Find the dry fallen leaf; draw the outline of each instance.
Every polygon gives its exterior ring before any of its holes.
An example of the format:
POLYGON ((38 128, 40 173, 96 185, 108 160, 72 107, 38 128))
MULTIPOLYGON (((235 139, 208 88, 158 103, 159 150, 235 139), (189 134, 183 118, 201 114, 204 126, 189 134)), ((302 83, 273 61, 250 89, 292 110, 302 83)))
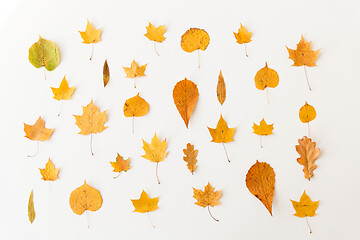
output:
POLYGON ((113 168, 113 172, 118 172, 119 174, 118 176, 114 177, 115 178, 116 178, 121 175, 120 174, 122 171, 126 172, 131 168, 130 163, 130 158, 124 160, 122 156, 119 155, 119 153, 117 153, 116 161, 114 162, 110 162, 110 163, 113 168))
POLYGON ((93 100, 91 100, 91 102, 85 107, 83 107, 83 115, 72 115, 74 116, 76 120, 76 124, 80 129, 81 130, 78 134, 87 135, 91 134, 90 147, 92 155, 94 155, 92 149, 92 134, 95 133, 99 133, 103 131, 108 127, 103 126, 107 122, 106 109, 104 112, 100 113, 98 108, 93 104, 93 100))
POLYGON ((108 60, 105 60, 103 68, 103 80, 104 86, 105 88, 107 84, 108 84, 110 76, 109 67, 107 61, 108 60))
POLYGON ((50 161, 50 157, 44 169, 40 169, 40 172, 44 181, 56 181, 54 180, 58 179, 59 169, 55 167, 51 160, 50 161))
POLYGON ((189 143, 187 144, 187 149, 183 149, 183 153, 186 155, 183 158, 184 161, 187 162, 187 166, 191 173, 193 174, 195 171, 197 167, 196 165, 197 161, 198 150, 195 150, 193 145, 189 143))
POLYGON ((211 142, 220 143, 222 143, 223 146, 227 157, 228 162, 230 162, 224 143, 227 143, 233 141, 233 137, 236 128, 228 128, 228 126, 226 122, 221 115, 219 120, 215 129, 208 127, 208 129, 212 137, 213 138, 211 142))
POLYGON ((124 105, 123 110, 125 117, 132 117, 132 133, 134 133, 134 117, 139 117, 143 116, 147 114, 149 110, 149 105, 144 99, 139 96, 139 92, 135 97, 130 98, 126 100, 124 105))
POLYGON ((83 43, 88 44, 92 44, 92 50, 90 60, 92 60, 93 51, 94 43, 97 43, 101 41, 101 28, 100 28, 96 30, 92 24, 87 19, 87 23, 86 30, 83 32, 79 31, 83 40, 83 43))
POLYGON ((256 162, 249 170, 246 176, 246 185, 251 194, 252 194, 262 202, 272 216, 272 205, 275 186, 275 174, 272 167, 268 163, 264 162, 260 162, 256 161, 256 162))
POLYGON ((221 71, 220 69, 220 73, 218 78, 217 89, 217 96, 218 100, 222 106, 225 101, 226 97, 226 87, 225 82, 221 71))
POLYGON ((310 136, 310 127, 309 122, 315 119, 316 117, 316 112, 314 107, 310 105, 306 102, 305 101, 305 105, 300 108, 299 113, 299 117, 302 123, 307 123, 308 127, 308 136, 310 136))
POLYGON ((197 28, 191 28, 188 30, 182 35, 181 40, 181 45, 182 49, 186 52, 192 52, 196 50, 198 50, 198 68, 200 68, 199 55, 199 50, 205 51, 210 41, 210 38, 208 34, 205 30, 197 28))
POLYGON ((219 221, 219 220, 214 218, 211 213, 210 210, 209 206, 213 207, 218 205, 220 204, 219 199, 221 198, 222 194, 221 195, 221 190, 217 191, 216 192, 209 182, 205 187, 204 191, 193 188, 194 194, 194 196, 193 196, 197 201, 195 204, 199 206, 204 208, 207 207, 210 215, 215 221, 219 221))
POLYGON ((134 88, 136 88, 136 79, 137 77, 146 76, 145 73, 146 68, 147 64, 143 65, 140 66, 140 68, 138 64, 134 59, 131 64, 131 67, 123 67, 124 71, 126 74, 127 75, 126 78, 134 78, 134 88))
MULTIPOLYGON (((82 215, 86 210, 89 211, 97 211, 102 205, 102 201, 103 203, 102 197, 99 191, 96 189, 90 186, 84 180, 84 184, 73 191, 71 193, 69 201, 70 205, 71 208, 73 212, 79 215, 82 215)), ((88 224, 88 229, 89 227, 89 222, 88 224)))
POLYGON ((303 170, 304 174, 304 177, 309 180, 314 175, 313 172, 317 167, 314 163, 318 158, 320 154, 320 149, 316 147, 316 142, 311 142, 313 141, 305 136, 303 138, 298 140, 299 144, 295 146, 297 151, 301 157, 297 159, 298 163, 304 166, 303 170))
POLYGON ((261 140, 262 136, 265 136, 273 134, 273 128, 274 130, 273 124, 269 124, 269 126, 264 119, 265 118, 263 118, 260 123, 261 124, 257 125, 254 123, 252 128, 253 128, 254 131, 252 132, 254 133, 261 136, 260 139, 260 145, 262 149, 262 144, 261 140))
POLYGON ((184 80, 178 82, 175 86, 173 90, 173 99, 178 111, 183 119, 187 128, 189 123, 190 117, 195 107, 199 94, 198 89, 196 84, 189 80, 185 78, 184 80))
POLYGON ((158 163, 164 160, 166 157, 168 153, 166 150, 167 146, 166 145, 166 138, 164 141, 160 141, 156 134, 155 132, 155 134, 151 141, 151 145, 143 140, 143 146, 142 148, 144 149, 145 153, 142 157, 156 163, 156 177, 159 185, 161 181, 159 181, 157 169, 158 169, 158 163))
POLYGON ((265 67, 261 69, 256 73, 255 78, 255 82, 256 88, 260 90, 264 90, 266 87, 267 95, 267 100, 269 104, 268 90, 267 87, 274 88, 279 84, 279 77, 276 71, 268 67, 267 62, 266 63, 265 67))
MULTIPOLYGON (((158 205, 159 198, 158 197, 154 198, 149 198, 148 194, 143 190, 139 199, 137 199, 131 200, 135 209, 134 208, 134 212, 145 213, 149 214, 148 213, 156 210, 159 208, 158 205)), ((149 217, 149 221, 151 225, 151 226, 155 228, 155 227, 151 222, 149 217)))
MULTIPOLYGON (((63 100, 67 100, 71 99, 75 89, 75 87, 69 87, 68 83, 64 75, 63 79, 60 84, 59 88, 55 88, 51 87, 52 91, 54 95, 53 98, 60 101, 63 100)), ((58 116, 60 116, 62 109, 62 101, 61 103, 60 110, 58 116)))
POLYGON ((33 190, 32 190, 29 198, 28 205, 28 217, 30 222, 33 223, 33 222, 35 218, 35 212, 33 198, 33 190))
POLYGON ((156 49, 156 44, 155 42, 159 42, 159 43, 163 42, 166 38, 163 36, 165 32, 165 26, 163 25, 161 25, 157 27, 154 27, 149 21, 149 26, 146 27, 148 33, 144 34, 150 41, 154 41, 154 46, 155 51, 159 57, 159 54, 156 49))
POLYGON ((312 217, 316 215, 316 211, 319 203, 319 201, 313 202, 310 198, 306 193, 305 190, 301 197, 299 202, 291 200, 293 207, 295 210, 296 211, 294 215, 302 218, 306 217, 308 228, 309 226, 310 233, 312 233, 312 230, 308 222, 307 217, 312 217))
POLYGON ((240 28, 238 29, 238 33, 233 32, 234 35, 238 44, 244 44, 245 49, 245 53, 248 58, 248 56, 246 47, 246 43, 249 43, 251 40, 252 33, 247 31, 247 29, 241 24, 240 28))

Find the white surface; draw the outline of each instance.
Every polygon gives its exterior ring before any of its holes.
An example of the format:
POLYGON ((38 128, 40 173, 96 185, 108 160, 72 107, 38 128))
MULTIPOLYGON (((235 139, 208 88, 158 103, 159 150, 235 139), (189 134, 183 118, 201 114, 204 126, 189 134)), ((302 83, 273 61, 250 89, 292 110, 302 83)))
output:
POLYGON ((358 172, 360 165, 358 154, 360 131, 358 127, 360 102, 357 96, 360 85, 358 69, 360 65, 359 5, 356 1, 213 1, 61 1, 55 5, 44 1, 21 1, 10 3, 3 1, 0 48, 1 58, 1 163, 0 172, 1 196, 0 239, 242 239, 360 239, 358 200, 360 196, 358 172), (307 101, 316 108, 318 116, 311 124, 311 135, 322 151, 311 183, 304 179, 301 166, 296 162, 297 154, 294 147, 298 139, 307 133, 307 126, 298 120, 298 110, 307 101), (276 186, 272 218, 265 208, 245 187, 245 175, 250 167, 257 159, 271 164, 276 174, 276 186), (103 110, 108 109, 108 129, 94 136, 94 157, 90 157, 89 144, 90 136, 79 135, 73 114, 82 115, 82 108, 92 100, 103 110), (61 54, 61 63, 54 72, 47 72, 47 81, 43 76, 43 69, 36 69, 28 62, 28 50, 40 35, 57 43, 61 54), (85 214, 78 216, 71 211, 68 201, 71 191, 83 184, 84 178, 92 186, 100 190, 104 200, 101 210, 89 213, 91 229, 87 229, 85 214), (200 97, 187 130, 172 100, 173 85, 186 77, 198 85, 200 97), (295 49, 302 33, 307 41, 313 41, 313 49, 321 48, 317 67, 307 69, 313 92, 307 89, 303 68, 292 67, 285 45, 295 49), (197 55, 183 52, 180 46, 180 37, 189 27, 201 27, 209 33, 211 40, 208 49, 201 53, 201 70, 196 67, 197 55), (155 165, 142 157, 142 138, 149 142, 155 131, 161 139, 167 138, 169 155, 159 166, 160 186, 155 181, 155 165), (211 219, 206 210, 194 204, 192 187, 202 188, 209 182, 217 189, 222 189, 221 205, 212 209, 213 215, 221 220, 217 223, 211 219), (27 154, 35 152, 36 143, 24 138, 23 123, 33 124, 40 115, 44 117, 47 127, 56 129, 51 140, 40 143, 40 153, 34 158, 26 158, 27 154), (230 127, 237 127, 234 142, 226 144, 232 162, 227 164, 221 144, 212 143, 206 126, 215 127, 221 112, 230 127), (317 217, 308 218, 314 233, 309 235, 305 220, 294 216, 290 199, 298 200, 305 189, 313 200, 320 200, 317 217), (122 109, 125 100, 138 92, 150 103, 150 112, 144 117, 135 119, 135 135, 131 135, 131 119, 123 117, 122 109), (266 93, 255 88, 253 78, 257 70, 264 66, 265 61, 278 72, 280 79, 279 87, 270 90, 270 105, 266 105, 266 93), (159 209, 150 215, 156 228, 150 226, 146 215, 133 212, 132 199, 137 199, 144 188, 151 197, 159 196, 159 209), (93 61, 88 61, 92 46, 83 44, 78 31, 85 29, 87 19, 103 29, 102 42, 95 44, 93 61), (64 75, 76 91, 71 100, 64 102, 62 116, 58 118, 59 102, 53 99, 50 86, 58 86, 64 75), (152 44, 144 35, 149 20, 156 25, 165 24, 167 40, 157 46, 161 56, 157 58, 152 44), (198 171, 192 177, 182 159, 182 150, 189 140, 198 150, 198 171), (126 79, 122 67, 129 66, 133 58, 141 64, 148 64, 145 77, 137 79, 138 89, 133 89, 133 80, 126 79), (259 137, 252 133, 252 123, 260 121, 263 117, 270 123, 275 122, 274 135, 263 138, 264 148, 259 148, 259 137), (43 168, 49 156, 60 170, 60 179, 52 183, 52 192, 47 182, 42 181, 38 168, 43 168), (132 159, 132 169, 115 180, 109 161, 114 161, 117 152, 132 159), (239 28, 241 22, 253 33, 253 40, 248 46, 249 58, 245 58, 243 46, 237 44, 232 32, 239 28), (227 99, 222 108, 217 101, 216 94, 217 76, 221 68, 227 85, 227 99), (28 222, 27 205, 30 189, 34 189, 36 219, 32 225, 28 222), (105 89, 102 85, 102 66, 107 57, 112 78, 105 89))

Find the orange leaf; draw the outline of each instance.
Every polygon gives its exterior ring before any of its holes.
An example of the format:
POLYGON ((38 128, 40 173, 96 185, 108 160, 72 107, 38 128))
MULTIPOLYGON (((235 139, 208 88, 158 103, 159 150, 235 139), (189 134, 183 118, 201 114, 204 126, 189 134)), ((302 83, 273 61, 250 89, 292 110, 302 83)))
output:
POLYGON ((24 123, 24 130, 26 134, 25 137, 26 137, 31 140, 35 140, 42 141, 48 140, 50 138, 54 131, 54 129, 47 129, 45 126, 45 122, 40 116, 34 125, 28 125, 24 123))
POLYGON ((295 62, 292 66, 302 66, 304 65, 310 67, 316 66, 315 62, 318 57, 318 54, 320 50, 313 51, 311 48, 311 42, 306 42, 302 35, 300 41, 297 45, 297 49, 295 50, 287 48, 289 54, 289 58, 295 62))
POLYGON ((187 166, 191 173, 193 174, 195 171, 197 167, 196 165, 197 161, 198 150, 195 150, 193 145, 189 143, 187 144, 187 149, 183 149, 183 153, 186 155, 183 158, 184 161, 187 162, 187 166))
POLYGON ((316 147, 316 142, 311 142, 313 141, 305 136, 303 138, 298 140, 299 144, 295 146, 297 151, 301 157, 297 159, 298 163, 304 166, 303 170, 305 178, 310 180, 311 176, 312 178, 314 174, 313 171, 318 167, 314 163, 318 158, 320 154, 320 149, 316 147))

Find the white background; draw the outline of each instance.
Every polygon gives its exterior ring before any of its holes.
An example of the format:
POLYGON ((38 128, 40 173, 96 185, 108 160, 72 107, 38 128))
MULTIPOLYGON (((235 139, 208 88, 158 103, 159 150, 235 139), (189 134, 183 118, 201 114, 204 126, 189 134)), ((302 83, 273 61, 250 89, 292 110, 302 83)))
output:
POLYGON ((359 156, 359 118, 360 102, 358 98, 360 61, 359 6, 357 1, 186 1, 58 1, 24 1, 2 2, 0 52, 1 106, 0 239, 265 239, 359 239, 359 156), (306 101, 316 108, 318 116, 310 125, 312 137, 321 149, 314 178, 309 182, 303 176, 302 167, 296 161, 298 155, 294 148, 298 139, 307 134, 307 126, 299 121, 298 110, 306 101), (257 160, 269 162, 277 174, 272 218, 260 201, 250 194, 245 185, 246 172, 257 160), (73 114, 82 115, 82 108, 92 100, 103 111, 108 109, 108 129, 94 136, 94 158, 90 154, 89 144, 90 136, 79 135, 73 114), (28 48, 38 40, 39 35, 56 43, 61 54, 60 65, 44 79, 43 70, 34 68, 28 61, 28 48), (72 212, 68 202, 71 191, 82 185, 85 179, 103 195, 103 204, 100 210, 89 213, 90 229, 87 229, 86 214, 79 216, 72 212), (187 130, 172 100, 173 85, 186 77, 198 85, 200 96, 187 130), (302 33, 307 41, 313 41, 313 49, 321 49, 316 67, 308 68, 308 74, 313 91, 308 91, 303 67, 293 67, 285 46, 295 49, 302 33), (197 69, 197 54, 184 52, 180 46, 180 36, 191 27, 204 28, 210 35, 210 43, 206 51, 200 53, 201 68, 197 69), (159 166, 160 186, 155 181, 155 164, 143 158, 142 139, 149 142, 155 132, 162 139, 167 138, 169 155, 159 166), (218 190, 222 189, 221 205, 211 209, 220 222, 212 221, 206 210, 194 204, 192 187, 202 188, 209 182, 218 190), (33 124, 40 115, 45 119, 47 128, 56 128, 50 141, 40 142, 40 153, 34 158, 25 157, 35 151, 36 143, 24 138, 23 123, 33 124), (221 112, 230 127, 236 127, 235 141, 225 145, 232 161, 228 164, 221 144, 212 143, 207 127, 215 127, 221 112), (320 200, 316 217, 308 218, 314 234, 309 234, 305 219, 295 217, 290 199, 298 200, 305 189, 312 200, 320 200), (131 134, 131 119, 124 117, 122 110, 125 100, 138 93, 151 104, 147 116, 135 119, 135 135, 131 134), (266 102, 266 92, 255 89, 254 75, 266 62, 279 73, 280 79, 278 87, 269 90, 270 106, 266 102), (151 197, 159 196, 159 209, 149 214, 156 229, 150 227, 146 214, 134 213, 130 199, 137 199, 144 188, 151 197), (103 27, 102 42, 95 44, 93 61, 88 61, 92 46, 83 44, 78 30, 85 30, 87 18, 98 28, 103 27), (58 87, 65 74, 70 85, 77 87, 71 100, 64 102, 62 115, 58 118, 60 103, 52 98, 51 87, 58 87), (161 56, 155 54, 152 43, 143 35, 149 22, 166 25, 166 40, 157 46, 161 56), (146 76, 137 80, 138 89, 133 89, 133 79, 126 79, 122 66, 129 66, 133 58, 141 64, 147 64, 146 76), (199 150, 197 171, 192 177, 182 158, 182 150, 189 141, 199 150), (259 148, 259 136, 252 133, 252 122, 258 123, 264 116, 267 123, 274 123, 274 134, 263 138, 264 149, 259 148), (116 152, 131 159, 132 169, 115 180, 110 163, 115 160, 116 152), (42 180, 38 168, 43 168, 49 157, 60 170, 60 178, 50 185, 42 180), (233 33, 239 28, 241 22, 253 33, 252 42, 247 45, 250 57, 245 57, 243 46, 236 43, 233 33), (226 103, 221 107, 216 98, 216 83, 221 68, 228 89, 226 103), (27 216, 27 206, 30 189, 34 189, 36 219, 31 225, 27 216), (102 66, 107 58, 111 77, 107 88, 102 86, 102 66))

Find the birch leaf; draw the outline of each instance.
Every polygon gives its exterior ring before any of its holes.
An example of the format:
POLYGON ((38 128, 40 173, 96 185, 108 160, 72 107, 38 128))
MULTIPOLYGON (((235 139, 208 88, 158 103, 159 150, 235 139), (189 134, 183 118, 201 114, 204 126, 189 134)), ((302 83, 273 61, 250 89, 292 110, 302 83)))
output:
POLYGON ((59 64, 60 60, 60 57, 58 49, 56 45, 52 41, 44 39, 40 36, 38 41, 31 46, 29 50, 29 60, 32 65, 37 68, 44 67, 49 71, 53 71, 59 64))

